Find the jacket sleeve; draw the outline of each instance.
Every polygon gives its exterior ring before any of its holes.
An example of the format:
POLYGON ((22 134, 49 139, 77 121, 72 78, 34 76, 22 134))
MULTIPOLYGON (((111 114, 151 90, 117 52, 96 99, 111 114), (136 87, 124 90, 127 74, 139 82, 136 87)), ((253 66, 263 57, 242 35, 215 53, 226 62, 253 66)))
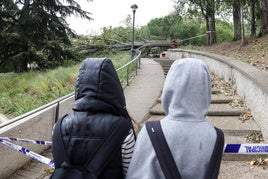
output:
POLYGON ((162 173, 161 168, 155 153, 151 142, 146 129, 144 126, 139 133, 137 139, 134 149, 133 155, 128 169, 126 178, 129 179, 139 179, 158 178, 164 178, 163 171, 162 173))
POLYGON ((125 177, 131 160, 134 148, 135 142, 135 137, 133 129, 131 128, 128 134, 124 140, 121 146, 122 162, 123 171, 124 177, 125 177))

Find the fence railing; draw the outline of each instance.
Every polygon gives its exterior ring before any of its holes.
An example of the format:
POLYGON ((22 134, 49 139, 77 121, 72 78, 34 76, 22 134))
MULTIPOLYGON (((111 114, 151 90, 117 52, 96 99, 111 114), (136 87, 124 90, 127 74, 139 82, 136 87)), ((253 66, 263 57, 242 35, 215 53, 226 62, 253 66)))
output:
MULTIPOLYGON (((74 94, 74 92, 73 92, 69 94, 53 101, 52 102, 42 106, 38 108, 28 112, 24 114, 7 121, 0 124, 0 128, 7 126, 15 122, 25 118, 38 112, 50 107, 54 105, 57 105, 57 109, 55 119, 56 121, 59 114, 58 113, 58 107, 61 102, 73 96, 74 94)), ((134 59, 133 59, 116 70, 117 74, 122 77, 122 82, 126 81, 127 86, 129 83, 130 73, 134 72, 132 68, 135 68, 136 72, 135 72, 137 76, 137 69, 140 68, 140 61, 141 51, 135 51, 134 59), (119 74, 122 73, 121 75, 119 74)))
POLYGON ((134 67, 136 71, 136 76, 137 74, 137 69, 140 68, 140 61, 141 51, 135 51, 134 58, 130 61, 124 65, 117 69, 116 69, 118 76, 119 76, 123 77, 120 79, 125 79, 126 81, 127 86, 129 83, 130 74, 132 71, 134 67), (124 75, 120 75, 121 71, 123 74, 124 75))

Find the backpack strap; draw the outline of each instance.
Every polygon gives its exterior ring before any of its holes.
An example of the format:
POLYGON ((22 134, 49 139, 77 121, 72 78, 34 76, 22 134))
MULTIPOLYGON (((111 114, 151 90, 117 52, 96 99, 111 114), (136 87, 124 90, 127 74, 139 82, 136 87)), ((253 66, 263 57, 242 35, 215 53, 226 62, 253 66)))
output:
MULTIPOLYGON (((111 127, 111 130, 107 135, 104 140, 103 144, 99 147, 97 151, 92 158, 88 159, 88 160, 83 167, 85 169, 98 176, 109 162, 118 148, 123 141, 131 128, 131 123, 127 120, 125 120, 121 118, 121 119, 117 120, 115 124, 111 127)), ((53 138, 53 157, 57 155, 57 161, 55 161, 55 167, 65 166, 69 166, 71 165, 65 148, 64 145, 61 132, 61 123, 65 116, 58 120, 58 121, 55 126, 53 138)))
POLYGON ((224 142, 224 133, 219 129, 215 127, 216 133, 217 133, 217 137, 214 148, 213 152, 210 159, 209 166, 207 167, 206 176, 205 178, 208 179, 217 179, 218 177, 221 161, 223 152, 224 142))
POLYGON ((55 168, 61 166, 63 164, 69 165, 70 163, 67 153, 65 149, 62 137, 61 130, 61 125, 62 121, 67 115, 67 114, 61 118, 56 122, 55 127, 53 133, 53 141, 52 145, 53 153, 53 158, 57 158, 57 160, 54 160, 55 166, 55 168))
POLYGON ((92 158, 88 161, 86 165, 88 170, 95 174, 97 176, 101 175, 100 174, 109 162, 114 155, 120 145, 123 141, 131 128, 131 123, 127 120, 121 119, 120 118, 114 126, 113 126, 111 131, 106 137, 103 144, 100 147, 92 158))
POLYGON ((181 179, 181 177, 171 152, 169 148, 162 130, 161 126, 160 121, 150 121, 146 123, 146 128, 150 138, 155 151, 157 157, 160 164, 162 170, 164 174, 166 179, 172 179, 176 178, 177 179, 181 179))

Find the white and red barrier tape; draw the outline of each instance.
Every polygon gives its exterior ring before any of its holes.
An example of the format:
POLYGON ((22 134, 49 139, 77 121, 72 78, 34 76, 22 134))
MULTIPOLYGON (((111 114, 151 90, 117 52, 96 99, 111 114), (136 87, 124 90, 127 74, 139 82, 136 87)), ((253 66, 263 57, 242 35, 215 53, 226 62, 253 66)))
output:
POLYGON ((54 161, 48 158, 34 152, 33 152, 26 148, 12 143, 8 141, 3 139, 4 138, 0 138, 0 142, 5 145, 22 153, 34 159, 39 161, 40 162, 46 164, 52 168, 54 168, 54 161))
POLYGON ((253 143, 255 144, 225 144, 224 151, 224 153, 231 153, 248 154, 268 154, 268 144, 259 144, 253 143))
MULTIPOLYGON (((52 142, 48 141, 43 141, 26 139, 14 138, 4 137, 0 137, 0 143, 1 143, 24 154, 34 159, 51 167, 52 168, 54 168, 54 162, 53 160, 36 153, 31 151, 28 149, 10 142, 8 141, 14 141, 30 143, 38 144, 43 145, 47 145, 52 146, 52 142)), ((225 144, 223 152, 226 153, 246 154, 268 154, 268 144, 225 144)))

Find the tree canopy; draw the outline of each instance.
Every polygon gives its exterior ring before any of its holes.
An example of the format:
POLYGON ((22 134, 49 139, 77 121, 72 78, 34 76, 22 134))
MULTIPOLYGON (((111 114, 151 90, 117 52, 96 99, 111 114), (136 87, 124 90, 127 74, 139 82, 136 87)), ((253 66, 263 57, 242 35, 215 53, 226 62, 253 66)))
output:
POLYGON ((12 70, 19 72, 28 71, 30 65, 34 63, 41 69, 53 68, 61 65, 65 59, 74 59, 75 55, 67 48, 71 45, 70 38, 76 35, 68 26, 65 18, 71 15, 75 15, 90 20, 90 13, 82 10, 79 4, 74 0, 26 0, 1 0, 0 7, 0 62, 1 70, 12 70))
POLYGON ((210 45, 216 42, 216 37, 217 31, 215 23, 216 23, 215 17, 218 16, 222 16, 222 17, 228 13, 232 15, 233 25, 233 33, 234 35, 233 40, 239 40, 244 38, 246 32, 245 25, 244 18, 250 23, 250 35, 255 37, 257 26, 259 30, 258 36, 262 36, 268 33, 268 0, 216 0, 172 0, 175 4, 175 10, 181 14, 191 13, 197 11, 201 12, 206 22, 206 29, 208 33, 207 38, 207 44, 210 45))
MULTIPOLYGON (((129 50, 132 40, 131 36, 132 28, 132 18, 129 14, 124 21, 125 26, 113 27, 102 27, 102 34, 81 37, 77 38, 76 34, 69 27, 66 21, 66 17, 74 15, 91 20, 90 13, 83 10, 76 0, 0 0, 0 72, 5 72, 10 71, 21 72, 28 71, 31 66, 36 66, 40 69, 54 68, 63 65, 66 60, 76 60, 79 54, 84 55, 117 50, 129 50)), ((170 0, 174 2, 174 11, 163 17, 151 19, 145 26, 135 28, 135 43, 136 47, 159 40, 166 41, 178 40, 179 45, 211 45, 218 42, 234 40, 245 40, 245 35, 256 36, 262 36, 268 32, 268 0, 188 0, 170 0)))

